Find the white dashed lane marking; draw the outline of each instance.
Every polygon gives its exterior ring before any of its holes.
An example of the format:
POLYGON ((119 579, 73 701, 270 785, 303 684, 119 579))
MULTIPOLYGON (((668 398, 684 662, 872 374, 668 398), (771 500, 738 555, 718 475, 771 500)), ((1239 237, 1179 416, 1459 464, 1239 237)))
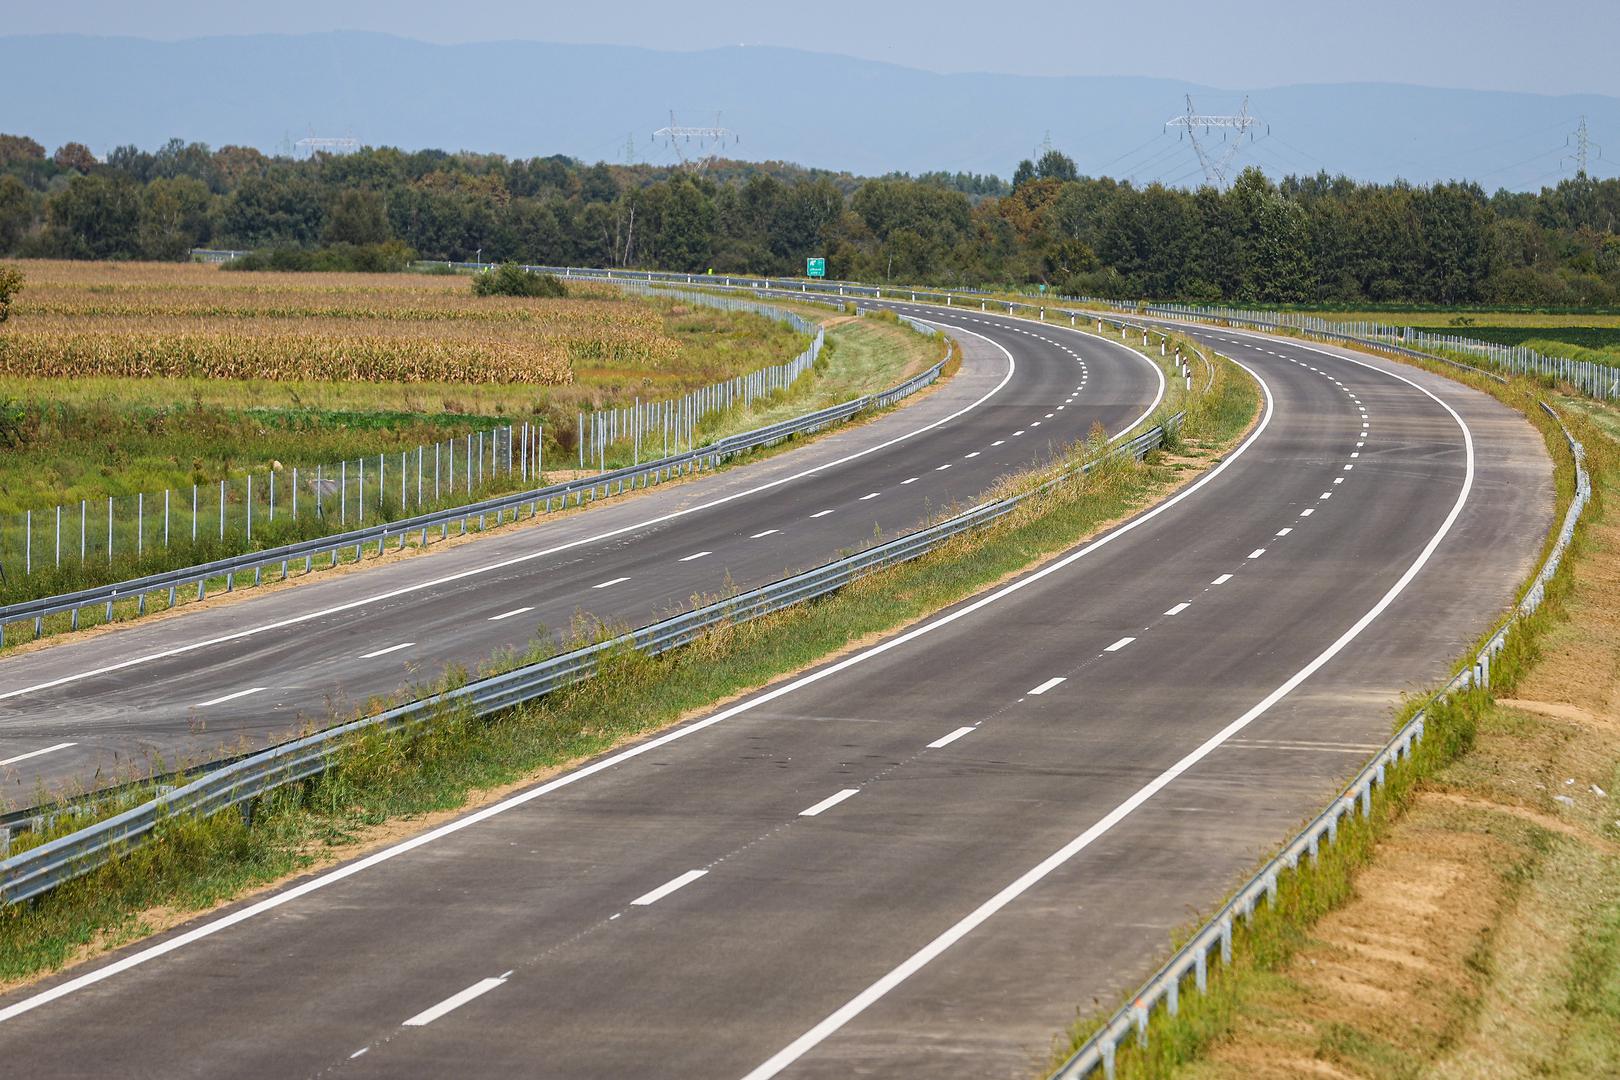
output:
POLYGON ((941 748, 974 731, 972 726, 964 726, 928 744, 926 748, 933 749, 941 748))

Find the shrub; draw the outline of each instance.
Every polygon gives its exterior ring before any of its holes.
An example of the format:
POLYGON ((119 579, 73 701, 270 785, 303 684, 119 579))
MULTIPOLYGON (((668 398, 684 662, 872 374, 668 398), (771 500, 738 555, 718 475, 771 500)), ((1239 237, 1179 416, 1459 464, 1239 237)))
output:
POLYGON ((22 287, 24 279, 20 271, 12 268, 0 266, 0 323, 4 323, 9 316, 10 304, 13 297, 22 287))
POLYGON ((473 276, 473 296, 543 296, 547 298, 558 298, 569 295, 569 288, 550 274, 540 274, 534 270, 525 270, 515 262, 502 262, 502 265, 473 276))
POLYGON ((479 273, 473 278, 472 287, 475 296, 505 296, 559 298, 567 296, 566 286, 555 276, 528 270, 511 261, 479 273))

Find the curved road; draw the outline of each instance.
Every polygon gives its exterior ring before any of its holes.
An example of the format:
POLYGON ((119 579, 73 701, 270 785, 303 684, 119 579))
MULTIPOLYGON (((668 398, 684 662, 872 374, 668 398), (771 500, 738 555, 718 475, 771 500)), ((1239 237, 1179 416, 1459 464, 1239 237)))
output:
POLYGON ((1207 910, 1267 851, 1322 805, 1385 737, 1398 694, 1431 682, 1508 605, 1552 521, 1551 470, 1539 437, 1524 420, 1486 396, 1423 372, 1336 350, 1222 331, 1217 344, 1263 379, 1268 405, 1261 427, 1218 468, 1171 499, 1039 569, 872 647, 402 843, 0 1001, 0 1048, 21 1075, 92 1076, 113 1060, 127 1076, 766 1076, 1029 1075, 1071 1019, 1140 981, 1195 910, 1207 910))
POLYGON ((955 331, 963 352, 963 369, 936 393, 884 417, 758 462, 548 519, 360 571, 315 575, 291 588, 239 596, 0 660, 0 799, 28 806, 42 787, 89 788, 274 742, 413 682, 428 682, 454 663, 472 670, 500 649, 526 646, 541 625, 565 633, 579 613, 636 626, 734 586, 747 588, 826 561, 840 551, 907 530, 955 502, 974 500, 1000 476, 1045 458, 1055 447, 1085 437, 1094 423, 1120 434, 1150 413, 1165 389, 1158 366, 1114 341, 1016 320, 985 318, 955 331))

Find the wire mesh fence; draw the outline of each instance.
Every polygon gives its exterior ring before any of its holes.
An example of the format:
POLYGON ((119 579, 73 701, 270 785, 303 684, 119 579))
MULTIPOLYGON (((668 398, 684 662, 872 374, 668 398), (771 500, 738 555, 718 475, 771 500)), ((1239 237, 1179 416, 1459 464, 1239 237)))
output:
POLYGON ((105 497, 0 516, 0 580, 10 596, 38 594, 60 581, 83 581, 86 571, 121 573, 138 567, 168 564, 172 559, 250 550, 396 519, 443 506, 470 501, 538 473, 541 466, 541 427, 527 422, 471 432, 408 449, 306 467, 272 468, 182 488, 105 497))
POLYGON ((787 362, 755 370, 718 383, 700 387, 680 397, 657 401, 633 401, 630 405, 578 414, 577 464, 580 469, 593 467, 605 471, 611 463, 636 465, 642 461, 692 449, 698 444, 701 429, 707 421, 737 406, 750 407, 757 401, 788 390, 798 379, 813 368, 825 343, 822 327, 792 311, 738 297, 651 286, 642 282, 622 280, 615 282, 626 292, 699 304, 719 310, 750 313, 782 322, 813 338, 809 346, 787 362))

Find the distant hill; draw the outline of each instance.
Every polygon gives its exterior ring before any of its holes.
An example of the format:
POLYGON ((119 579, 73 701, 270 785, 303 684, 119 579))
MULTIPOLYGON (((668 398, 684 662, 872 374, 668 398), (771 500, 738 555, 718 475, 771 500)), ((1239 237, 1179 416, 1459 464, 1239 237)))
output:
MULTIPOLYGON (((717 109, 742 140, 728 155, 756 160, 779 159, 870 176, 896 170, 993 172, 1005 177, 1047 135, 1088 173, 1193 184, 1201 175, 1191 147, 1161 129, 1191 92, 1200 111, 1234 112, 1245 93, 1271 133, 1245 149, 1240 162, 1260 164, 1270 174, 1342 172, 1363 180, 1471 178, 1486 186, 1532 189, 1568 174, 1563 144, 1579 115, 1586 115, 1596 140, 1620 148, 1620 97, 1548 96, 1368 83, 1242 89, 1251 68, 1234 69, 1231 88, 1215 89, 1163 78, 935 74, 876 62, 779 48, 738 47, 696 52, 664 52, 625 47, 513 42, 440 46, 379 34, 347 32, 296 36, 260 35, 166 42, 74 35, 0 36, 0 62, 8 87, 0 130, 32 136, 50 148, 75 139, 101 155, 121 143, 151 149, 173 137, 286 152, 303 135, 353 135, 366 144, 475 150, 524 157, 564 153, 586 160, 624 160, 628 134, 638 160, 673 161, 671 150, 648 139, 674 108, 683 123, 710 123, 717 109)), ((1597 161, 1597 176, 1620 174, 1620 162, 1597 161)))

